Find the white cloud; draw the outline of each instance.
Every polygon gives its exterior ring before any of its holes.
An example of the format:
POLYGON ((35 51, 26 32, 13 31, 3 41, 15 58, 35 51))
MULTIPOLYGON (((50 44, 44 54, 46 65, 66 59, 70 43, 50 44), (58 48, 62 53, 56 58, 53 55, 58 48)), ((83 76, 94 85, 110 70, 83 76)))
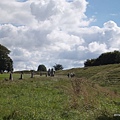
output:
POLYGON ((65 30, 78 27, 79 26, 85 26, 89 25, 90 22, 87 20, 87 16, 84 13, 86 9, 87 2, 84 0, 83 1, 79 0, 73 0, 75 1, 68 3, 70 2, 66 2, 66 0, 40 0, 42 1, 33 2, 30 7, 31 7, 31 11, 32 13, 39 22, 40 23, 42 24, 47 22, 48 23, 52 25, 50 26, 57 27, 58 27, 62 29, 62 30, 66 29, 65 30))
POLYGON ((0 2, 0 9, 1 13, 0 15, 1 15, 0 19, 0 23, 2 24, 6 23, 10 23, 16 25, 34 25, 35 22, 36 24, 36 19, 35 21, 34 16, 31 15, 30 9, 29 5, 30 7, 30 2, 18 2, 14 0, 9 0, 11 1, 7 0, 4 0, 0 2))
POLYGON ((93 18, 88 18, 85 14, 86 9, 88 3, 84 0, 76 0, 69 2, 66 0, 37 0, 19 1, 11 0, 9 3, 9 0, 5 0, 0 2, 1 15, 0 20, 0 43, 8 47, 11 51, 10 55, 14 62, 14 66, 15 70, 24 69, 37 69, 38 64, 46 64, 47 68, 52 67, 56 63, 60 63, 66 68, 83 66, 84 60, 87 59, 97 57, 103 52, 114 50, 120 50, 120 29, 115 22, 109 21, 104 24, 102 28, 95 26, 89 27, 89 23, 93 21, 93 18))
POLYGON ((91 52, 95 52, 100 53, 108 51, 107 50, 107 45, 105 43, 101 44, 100 44, 97 42, 91 42, 88 46, 89 51, 91 52))
POLYGON ((104 23, 104 27, 107 28, 116 28, 117 26, 117 24, 116 23, 112 21, 107 21, 109 22, 104 23))

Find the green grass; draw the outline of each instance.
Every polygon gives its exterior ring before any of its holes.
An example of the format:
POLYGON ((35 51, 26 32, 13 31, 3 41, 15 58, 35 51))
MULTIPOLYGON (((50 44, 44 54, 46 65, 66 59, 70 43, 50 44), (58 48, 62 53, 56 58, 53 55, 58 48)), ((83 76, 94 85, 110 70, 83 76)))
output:
POLYGON ((58 90, 55 88, 53 80, 52 82, 49 80, 52 80, 48 78, 48 80, 41 80, 37 78, 32 79, 19 81, 8 81, 2 82, 2 84, 0 92, 1 96, 0 101, 0 106, 1 110, 0 115, 1 119, 5 118, 7 119, 11 117, 11 118, 18 119, 27 119, 31 120, 36 119, 48 119, 48 120, 53 118, 56 119, 59 117, 59 111, 62 111, 66 100, 66 97, 62 91, 58 90), (62 107, 61 105, 62 103, 62 107))
POLYGON ((40 76, 36 75, 34 78, 30 78, 30 74, 24 74, 24 79, 19 81, 20 74, 16 73, 13 74, 13 82, 4 78, 9 79, 9 74, 0 74, 0 120, 115 120, 120 119, 112 116, 115 114, 120 113, 120 90, 119 86, 120 84, 119 80, 120 76, 119 72, 120 70, 120 64, 116 65, 111 65, 95 67, 85 68, 79 68, 63 71, 56 72, 56 77, 50 77, 40 76), (68 72, 75 72, 76 77, 71 79, 66 77, 68 72))

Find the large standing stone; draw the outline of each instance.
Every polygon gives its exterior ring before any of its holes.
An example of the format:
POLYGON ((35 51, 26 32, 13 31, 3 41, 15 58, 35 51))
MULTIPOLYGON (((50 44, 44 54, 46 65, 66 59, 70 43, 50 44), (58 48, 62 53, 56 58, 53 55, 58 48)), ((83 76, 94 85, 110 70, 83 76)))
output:
POLYGON ((13 76, 11 71, 10 73, 9 80, 13 80, 13 76))

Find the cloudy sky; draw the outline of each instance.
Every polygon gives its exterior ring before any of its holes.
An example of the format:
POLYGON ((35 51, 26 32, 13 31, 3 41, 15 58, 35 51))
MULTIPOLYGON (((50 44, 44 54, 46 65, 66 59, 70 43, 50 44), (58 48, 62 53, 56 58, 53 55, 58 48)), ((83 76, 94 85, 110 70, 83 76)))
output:
POLYGON ((44 64, 48 68, 50 68, 57 63, 58 64, 62 64, 64 68, 80 67, 84 67, 84 60, 98 57, 101 53, 116 50, 120 50, 120 13, 119 8, 120 0, 2 0, 0 3, 0 43, 12 51, 10 55, 13 60, 14 64, 14 70, 22 70, 27 69, 29 70, 34 69, 36 70, 39 64, 44 64))

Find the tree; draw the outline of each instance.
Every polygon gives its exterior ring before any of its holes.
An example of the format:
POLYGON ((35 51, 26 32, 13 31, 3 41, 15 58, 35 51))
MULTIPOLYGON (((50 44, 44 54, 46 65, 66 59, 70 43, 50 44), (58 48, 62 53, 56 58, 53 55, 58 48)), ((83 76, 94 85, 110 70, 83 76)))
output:
POLYGON ((89 66, 93 66, 93 64, 94 64, 96 59, 91 59, 90 61, 88 58, 84 64, 85 67, 89 66))
POLYGON ((84 64, 85 67, 90 66, 95 66, 102 65, 113 64, 120 63, 120 52, 118 51, 113 51, 115 52, 110 52, 102 53, 98 58, 89 60, 88 58, 87 60, 84 64))
POLYGON ((10 52, 10 50, 9 50, 4 46, 0 44, 0 71, 2 72, 6 71, 5 70, 9 72, 9 71, 13 71, 13 63, 12 59, 8 56, 10 52))
POLYGON ((63 68, 64 67, 60 64, 55 64, 57 65, 53 66, 56 71, 58 70, 62 70, 63 68))
POLYGON ((44 66, 46 65, 41 64, 40 66, 39 64, 37 71, 47 71, 46 67, 44 66))
POLYGON ((116 54, 115 58, 115 62, 118 63, 120 63, 120 52, 118 51, 114 51, 115 55, 116 54))

